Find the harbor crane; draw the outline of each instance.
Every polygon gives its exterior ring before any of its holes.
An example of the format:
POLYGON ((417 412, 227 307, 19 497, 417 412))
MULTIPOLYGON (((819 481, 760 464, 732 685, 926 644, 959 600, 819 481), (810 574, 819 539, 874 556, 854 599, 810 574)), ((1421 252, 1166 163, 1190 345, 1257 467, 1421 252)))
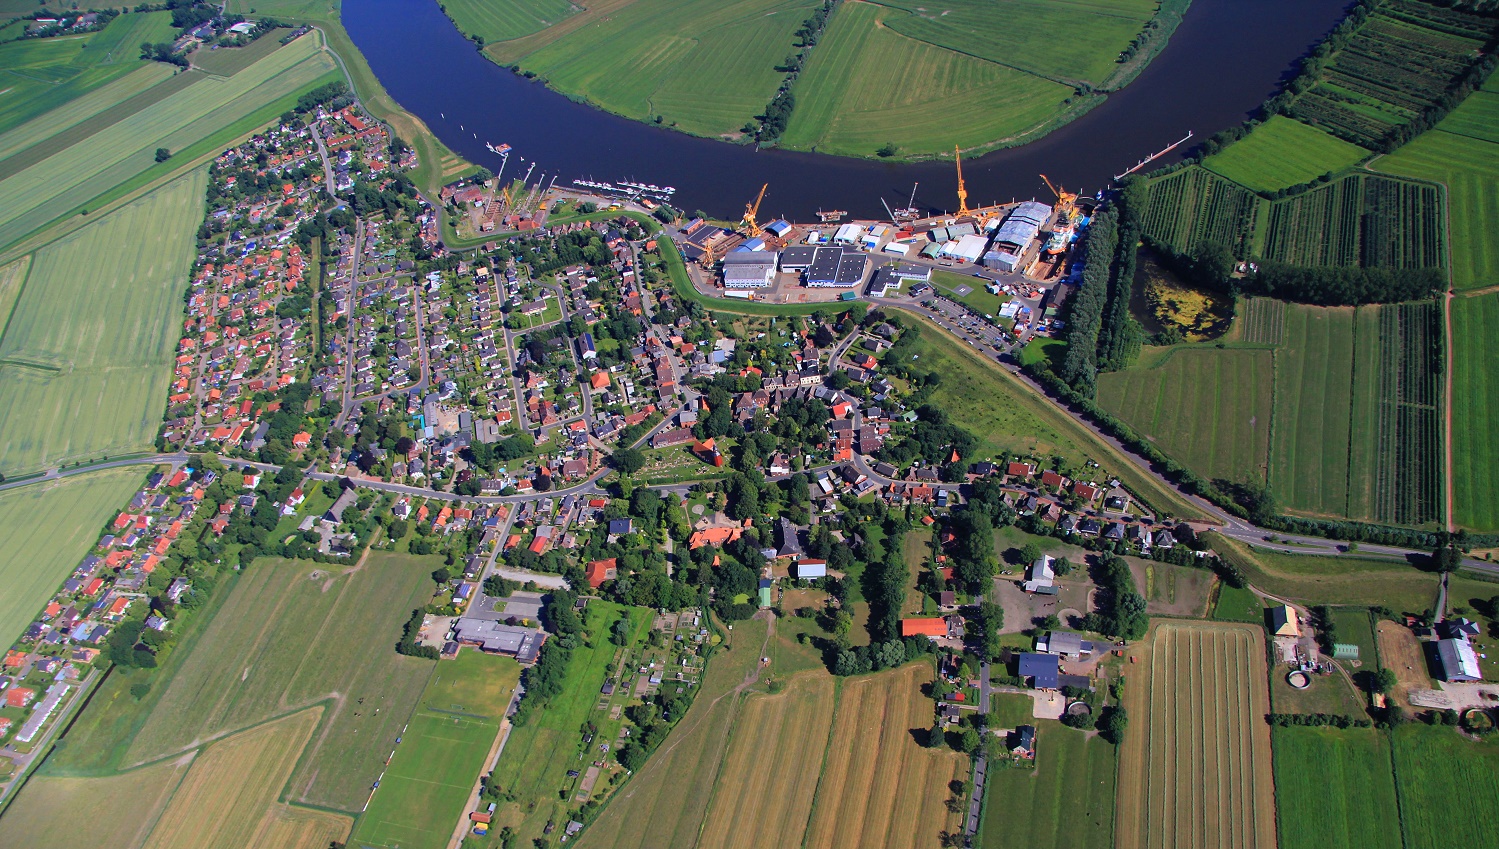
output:
POLYGON ((768 183, 763 185, 755 201, 746 205, 745 212, 741 224, 751 238, 758 237, 762 231, 757 222, 756 217, 768 187, 768 183))
POLYGON ((1065 213, 1070 211, 1077 198, 1077 194, 1067 192, 1063 189, 1053 184, 1045 174, 1039 174, 1043 181, 1057 198, 1058 202, 1058 213, 1065 213))
POLYGON ((955 144, 955 159, 957 171, 957 195, 960 203, 956 215, 961 217, 970 215, 972 211, 967 204, 967 192, 962 173, 961 164, 961 157, 959 148, 955 144))

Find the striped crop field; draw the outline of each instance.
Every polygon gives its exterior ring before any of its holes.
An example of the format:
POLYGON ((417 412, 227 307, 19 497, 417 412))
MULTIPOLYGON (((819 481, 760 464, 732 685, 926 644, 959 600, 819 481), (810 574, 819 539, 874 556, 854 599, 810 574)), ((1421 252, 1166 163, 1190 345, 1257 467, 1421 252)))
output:
POLYGON ((1300 727, 1273 728, 1272 737, 1280 849, 1403 849, 1388 736, 1377 730, 1300 727))
POLYGON ((1223 479, 1241 483, 1259 483, 1265 479, 1270 437, 1273 379, 1272 352, 1262 349, 1183 348, 1170 352, 1162 363, 1152 368, 1135 368, 1099 375, 1097 402, 1163 450, 1208 479, 1223 479))
POLYGON ((1276 115, 1257 127, 1245 138, 1232 144, 1202 162, 1207 169, 1256 191, 1268 191, 1303 184, 1329 172, 1338 172, 1354 164, 1367 155, 1367 151, 1318 129, 1281 115, 1276 115))
POLYGON ((0 820, 8 839, 21 846, 138 847, 148 836, 152 827, 191 765, 195 752, 174 759, 162 761, 130 771, 107 776, 61 777, 38 775, 29 778, 0 820), (77 806, 81 803, 105 806, 112 812, 107 816, 77 817, 77 806))
POLYGON ((1451 303, 1453 388, 1452 413, 1454 520, 1459 526, 1480 531, 1499 531, 1499 432, 1493 424, 1499 420, 1499 374, 1494 367, 1494 351, 1499 348, 1499 292, 1476 297, 1457 298, 1451 303))
POLYGON ((1248 625, 1157 621, 1147 639, 1128 651, 1142 662, 1128 668, 1130 680, 1124 703, 1130 719, 1120 752, 1119 793, 1115 836, 1118 849, 1196 845, 1275 849, 1276 817, 1269 728, 1262 719, 1269 709, 1263 628, 1248 625))
POLYGON ((1149 182, 1148 207, 1144 217, 1144 232, 1181 252, 1189 251, 1203 241, 1218 241, 1239 253, 1249 242, 1262 201, 1255 193, 1200 166, 1190 166, 1149 182))
POLYGON ((4 160, 33 145, 43 142, 115 105, 141 94, 173 76, 173 67, 163 63, 151 62, 133 70, 128 74, 44 113, 0 135, 0 160, 4 160))
POLYGON ((158 147, 180 152, 270 109, 285 108, 297 94, 333 78, 335 65, 329 53, 320 47, 317 36, 301 37, 230 78, 208 77, 156 101, 0 181, 0 245, 10 244, 74 209, 156 167, 164 171, 171 165, 156 163, 154 155, 158 147))
POLYGON ((794 89, 797 105, 781 144, 790 148, 836 154, 871 156, 886 142, 896 144, 903 153, 934 153, 950 151, 953 145, 967 148, 1021 135, 1048 122, 1073 93, 1072 88, 1028 73, 901 35, 884 22, 902 13, 869 3, 848 1, 838 8, 794 89))
POLYGON ((35 254, 0 343, 0 472, 31 471, 64 463, 150 449, 164 406, 185 286, 194 253, 194 232, 201 219, 206 173, 200 168, 43 248, 35 254))
POLYGON ((1443 849, 1456 846, 1486 846, 1494 843, 1494 823, 1499 817, 1499 744, 1491 734, 1478 741, 1468 739, 1451 728, 1410 723, 1394 731, 1395 768, 1405 849, 1443 849))
POLYGON ((1294 265, 1421 268, 1446 266, 1446 254, 1441 197, 1438 186, 1372 175, 1350 175, 1314 190, 1270 204, 1264 238, 1264 257, 1294 265))
POLYGON ((479 36, 486 43, 511 40, 542 30, 580 11, 581 7, 568 0, 445 0, 444 11, 464 33, 479 36))
POLYGON ((1240 341, 1252 344, 1279 345, 1283 340, 1286 310, 1286 303, 1272 298, 1256 297, 1242 298, 1237 307, 1236 323, 1239 327, 1240 341))

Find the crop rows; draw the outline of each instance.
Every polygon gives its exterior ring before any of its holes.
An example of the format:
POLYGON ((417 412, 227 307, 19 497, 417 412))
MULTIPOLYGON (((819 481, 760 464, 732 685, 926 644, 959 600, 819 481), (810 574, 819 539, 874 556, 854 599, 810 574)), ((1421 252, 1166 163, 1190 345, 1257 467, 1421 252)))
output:
POLYGON ((1241 301, 1239 320, 1242 324, 1242 341, 1257 344, 1279 345, 1283 341, 1285 321, 1285 302, 1269 298, 1255 297, 1241 301))
POLYGON ((1446 264, 1440 193, 1436 187, 1374 176, 1352 175, 1306 193, 1273 203, 1269 211, 1263 255, 1267 258, 1303 266, 1351 266, 1411 268, 1438 267, 1446 264))
POLYGON ((1260 199, 1254 193, 1199 167, 1190 167, 1154 181, 1150 184, 1148 210, 1145 217, 1145 233, 1180 251, 1186 251, 1204 241, 1215 241, 1229 246, 1236 254, 1242 252, 1251 233, 1260 199))
POLYGON ((1438 371, 1433 368, 1434 335, 1440 332, 1435 304, 1418 303, 1388 306, 1380 309, 1380 354, 1378 391, 1377 472, 1374 491, 1376 519, 1415 526, 1441 518, 1440 495, 1441 441, 1439 409, 1438 371))

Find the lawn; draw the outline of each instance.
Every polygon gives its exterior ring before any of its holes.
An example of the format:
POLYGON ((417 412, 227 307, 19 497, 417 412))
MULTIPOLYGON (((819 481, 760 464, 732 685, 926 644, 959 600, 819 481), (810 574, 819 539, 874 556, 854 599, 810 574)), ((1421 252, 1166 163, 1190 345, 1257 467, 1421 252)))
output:
POLYGON ((995 295, 983 288, 988 280, 946 271, 933 270, 931 280, 933 285, 947 294, 955 300, 959 301, 983 314, 992 316, 1008 325, 1013 322, 1005 319, 998 319, 999 311, 1010 298, 1005 294, 995 295), (968 295, 959 296, 954 291, 960 286, 966 286, 971 290, 968 295))
POLYGON ((568 0, 446 0, 443 9, 463 33, 480 36, 486 44, 517 38, 543 29, 581 10, 568 0))
POLYGON ((1213 619, 1220 621, 1243 622, 1259 625, 1264 622, 1264 606, 1259 596, 1247 588, 1235 588, 1225 584, 1219 584, 1217 600, 1213 612, 1213 619))
POLYGON ((519 679, 520 667, 513 659, 489 656, 470 648, 451 661, 442 661, 422 694, 419 707, 401 733, 401 741, 380 780, 379 787, 356 826, 349 842, 355 845, 399 847, 403 849, 444 849, 448 844, 499 733, 502 718, 519 679))
POLYGON ((1339 557, 1280 553, 1251 547, 1212 533, 1210 546, 1221 555, 1240 566, 1252 585, 1275 596, 1309 604, 1384 605, 1397 612, 1418 612, 1433 605, 1438 587, 1437 576, 1399 561, 1364 559, 1354 555, 1339 557))
POLYGON ((1351 166, 1369 154, 1363 148, 1335 137, 1321 130, 1282 115, 1275 115, 1244 138, 1205 160, 1202 164, 1211 171, 1257 191, 1271 191, 1306 183, 1328 172, 1336 173, 1351 166))
POLYGON ((200 220, 207 173, 202 168, 37 251, 0 344, 0 471, 10 473, 150 449, 163 410, 182 307, 182 296, 194 254, 194 233, 200 220))
POLYGON ((97 540, 106 522, 128 503, 130 496, 144 483, 141 470, 124 468, 103 471, 55 482, 41 483, 0 493, 0 577, 0 586, 6 588, 0 598, 0 644, 11 646, 97 540))
POLYGON ((1492 845, 1494 823, 1499 816, 1499 742, 1491 736, 1478 744, 1458 735, 1452 728, 1408 724, 1393 734, 1400 817, 1406 849, 1443 849, 1447 847, 1492 845))
POLYGON ((1034 702, 1030 696, 1017 693, 993 693, 990 698, 989 728, 1013 729, 1021 725, 1034 725, 1033 714, 1034 702))
POLYGON ((289 105, 297 94, 332 79, 335 66, 331 56, 315 36, 300 38, 232 77, 203 79, 143 108, 84 139, 61 149, 0 182, 0 245, 8 245, 39 228, 144 173, 164 173, 173 166, 155 161, 155 150, 164 147, 176 153, 191 150, 196 144, 238 128, 254 115, 253 126, 269 119, 257 117, 269 107, 289 105))
POLYGON ((1117 748, 1100 737, 1068 728, 1053 720, 1032 721, 1037 729, 1035 769, 990 768, 981 843, 987 849, 1110 849, 1113 845, 1117 748))
MULTIPOLYGON (((953 147, 978 148, 1003 140, 1013 140, 1047 126, 1063 110, 1062 102, 1073 96, 1073 88, 1022 70, 903 35, 888 26, 887 20, 910 17, 902 12, 868 3, 852 2, 841 4, 807 63, 795 89, 797 105, 781 143, 788 148, 869 157, 888 142, 897 146, 902 156, 945 153, 953 147)), ((990 17, 996 23, 1011 21, 1011 17, 990 17)))
MULTIPOLYGON (((542 710, 531 711, 525 724, 513 728, 494 773, 495 779, 515 801, 502 803, 495 822, 513 827, 523 843, 541 836, 545 824, 567 814, 577 782, 566 775, 567 771, 586 769, 586 751, 580 730, 589 720, 597 724, 599 740, 613 740, 621 723, 607 712, 596 711, 604 681, 616 673, 623 653, 607 636, 622 614, 630 617, 632 628, 631 650, 638 646, 650 627, 649 611, 642 608, 627 608, 596 600, 588 605, 587 628, 592 641, 574 650, 564 678, 563 691, 542 710), (570 801, 559 800, 564 793, 570 801)), ((623 699, 632 675, 618 688, 623 699)))
POLYGON ((1273 728, 1272 741, 1280 849, 1401 849, 1400 828, 1388 737, 1375 729, 1273 728))
POLYGON ((392 648, 412 610, 425 602, 431 591, 430 573, 439 560, 372 551, 360 570, 350 572, 301 561, 261 558, 237 583, 175 675, 153 688, 161 692, 131 740, 111 743, 128 748, 122 760, 128 764, 165 756, 191 747, 195 741, 254 725, 295 705, 329 704, 324 723, 294 775, 288 801, 358 812, 434 667, 431 662, 397 655, 392 648))
MULTIPOLYGON (((1378 659, 1375 636, 1369 610, 1362 607, 1340 607, 1332 609, 1332 615, 1337 642, 1359 646, 1359 660, 1361 668, 1372 669, 1377 668, 1378 659)), ((1499 592, 1499 584, 1494 588, 1499 592)))
POLYGON ((1121 754, 1116 845, 1120 849, 1191 844, 1269 849, 1275 845, 1275 806, 1269 730, 1262 717, 1268 710, 1263 629, 1246 625, 1156 621, 1146 641, 1128 650, 1142 662, 1130 667, 1124 702, 1130 718, 1121 754), (1202 787, 1236 787, 1230 794, 1204 793, 1202 787))
POLYGON ((1455 460, 1452 475, 1454 521, 1460 526, 1479 531, 1499 531, 1499 433, 1492 425, 1499 417, 1499 374, 1495 374, 1493 353, 1499 342, 1499 292, 1476 297, 1455 299, 1451 305, 1451 326, 1453 383, 1452 412, 1452 449, 1455 460))
POLYGON ((1098 403, 1166 452, 1210 480, 1224 479, 1240 483, 1261 483, 1265 478, 1272 409, 1272 354, 1260 349, 1181 348, 1170 352, 1165 360, 1149 368, 1134 368, 1098 377, 1098 403))

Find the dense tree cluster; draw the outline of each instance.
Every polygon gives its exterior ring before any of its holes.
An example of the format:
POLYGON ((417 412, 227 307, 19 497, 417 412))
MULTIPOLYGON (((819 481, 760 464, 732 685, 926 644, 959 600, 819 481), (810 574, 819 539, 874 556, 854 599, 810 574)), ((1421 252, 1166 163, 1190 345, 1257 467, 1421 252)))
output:
POLYGON ((1096 602, 1098 610, 1087 615, 1084 620, 1085 630, 1119 637, 1126 640, 1134 640, 1144 636, 1148 625, 1145 600, 1138 592, 1127 561, 1117 555, 1106 553, 1097 561, 1095 579, 1101 591, 1096 602))

